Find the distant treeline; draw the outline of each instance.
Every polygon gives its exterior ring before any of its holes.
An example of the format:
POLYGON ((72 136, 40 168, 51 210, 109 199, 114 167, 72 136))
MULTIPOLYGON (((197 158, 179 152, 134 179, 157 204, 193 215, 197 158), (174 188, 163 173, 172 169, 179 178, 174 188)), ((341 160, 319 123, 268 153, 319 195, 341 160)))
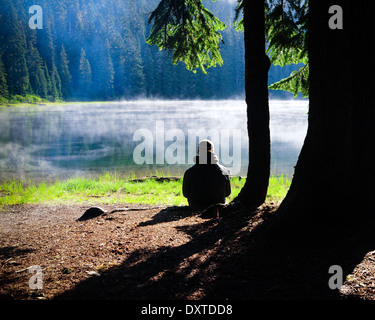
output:
MULTIPOLYGON (((207 3, 215 14, 221 18, 228 26, 223 33, 225 43, 222 47, 224 66, 208 69, 207 75, 200 72, 194 73, 186 70, 184 65, 173 65, 167 52, 161 52, 154 46, 146 45, 146 39, 149 34, 148 16, 160 1, 158 0, 1 0, 0 12, 0 102, 4 102, 17 95, 21 96, 32 95, 52 101, 67 100, 107 100, 139 98, 222 99, 229 98, 244 97, 244 51, 243 34, 234 30, 232 26, 234 15, 233 6, 225 2, 207 3), (29 8, 33 5, 39 5, 43 10, 43 29, 30 29, 29 24, 29 8)), ((287 67, 282 68, 273 66, 270 71, 270 83, 274 82, 288 76, 293 68, 287 67)), ((270 91, 271 97, 292 97, 288 92, 270 91)))

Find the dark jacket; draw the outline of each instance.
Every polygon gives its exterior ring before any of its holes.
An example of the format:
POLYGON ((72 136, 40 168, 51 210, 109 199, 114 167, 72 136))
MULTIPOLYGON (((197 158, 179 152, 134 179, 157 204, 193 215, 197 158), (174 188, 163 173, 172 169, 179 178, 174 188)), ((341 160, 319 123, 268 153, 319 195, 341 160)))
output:
POLYGON ((228 170, 217 162, 217 158, 215 156, 211 161, 209 160, 207 164, 200 164, 198 156, 195 160, 196 164, 187 170, 184 175, 183 182, 183 194, 188 200, 190 206, 206 206, 218 203, 225 203, 225 198, 231 194, 231 187, 229 177, 229 170, 228 170))

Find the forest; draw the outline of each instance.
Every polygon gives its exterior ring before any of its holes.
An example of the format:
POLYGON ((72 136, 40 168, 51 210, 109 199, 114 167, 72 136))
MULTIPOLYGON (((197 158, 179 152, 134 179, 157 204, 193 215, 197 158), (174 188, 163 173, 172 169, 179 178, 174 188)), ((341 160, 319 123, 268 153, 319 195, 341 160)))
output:
MULTIPOLYGON (((132 309, 140 315, 145 300, 221 300, 231 312, 234 300, 267 300, 374 300, 375 246, 374 236, 375 224, 372 196, 375 192, 375 106, 373 96, 375 67, 364 54, 375 37, 375 2, 355 2, 348 0, 242 0, 230 6, 229 1, 177 0, 128 1, 122 0, 72 0, 56 1, 2 0, 0 20, 8 28, 1 28, 0 92, 3 100, 32 96, 54 101, 130 99, 142 97, 173 98, 245 98, 249 154, 247 174, 234 198, 228 203, 215 203, 201 210, 188 206, 145 206, 138 202, 125 207, 120 203, 107 202, 105 210, 96 207, 104 193, 97 189, 89 200, 90 210, 71 202, 8 206, 0 217, 0 261, 4 272, 0 273, 0 299, 109 300, 143 300, 138 304, 132 302, 132 309), (282 87, 309 97, 307 132, 295 166, 292 179, 280 202, 269 201, 271 148, 270 121, 270 84, 276 82, 282 87), (28 29, 28 8, 36 3, 44 9, 43 30, 28 29), (279 81, 291 72, 272 65, 304 64, 286 80, 279 81), (37 267, 35 277, 45 275, 43 287, 29 281, 31 267, 37 267), (221 20, 230 27, 237 20, 237 28, 224 28, 221 20)), ((62 191, 96 189, 89 181, 75 180, 59 185, 55 193, 67 196, 62 191)), ((0 194, 3 198, 12 192, 18 196, 24 189, 22 184, 10 180, 8 189, 1 187, 0 194)), ((143 187, 145 194, 154 193, 157 183, 173 182, 180 177, 153 177, 148 189, 143 187)), ((128 185, 113 189, 119 202, 137 192, 128 185)), ((234 305, 237 314, 254 312, 253 306, 245 301, 243 310, 234 305)), ((105 174, 98 185, 117 182, 117 178, 105 174)), ((46 184, 41 184, 40 190, 49 195, 46 184)), ((315 305, 309 311, 322 313, 315 305)), ((281 308, 273 308, 279 317, 281 308)), ((130 185, 141 181, 132 178, 130 185)))
MULTIPOLYGON (((85 1, 61 0, 3 0, 0 9, 0 23, 8 27, 0 29, 0 103, 5 103, 15 97, 18 98, 34 96, 50 101, 106 101, 122 99, 147 98, 178 99, 223 99, 244 97, 244 49, 243 32, 237 31, 233 28, 235 3, 222 2, 219 6, 209 0, 205 5, 226 24, 227 28, 223 32, 223 43, 220 50, 224 61, 222 66, 208 69, 206 74, 199 71, 195 73, 189 72, 182 62, 175 66, 171 61, 169 52, 159 51, 157 47, 146 43, 151 27, 148 21, 149 15, 157 6, 159 0, 91 0, 85 1), (39 5, 43 10, 43 29, 33 29, 28 26, 31 15, 28 9, 33 5, 39 5)), ((272 65, 269 75, 269 85, 287 76, 297 67, 292 65, 283 67, 272 65)), ((282 99, 294 97, 291 93, 279 90, 270 90, 270 97, 282 99)))

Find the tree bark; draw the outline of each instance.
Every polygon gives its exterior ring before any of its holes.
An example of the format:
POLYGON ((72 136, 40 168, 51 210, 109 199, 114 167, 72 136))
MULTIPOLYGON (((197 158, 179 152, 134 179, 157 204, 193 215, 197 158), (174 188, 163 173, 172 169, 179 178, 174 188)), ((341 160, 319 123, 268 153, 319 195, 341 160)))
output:
POLYGON ((370 50, 374 37, 375 26, 371 16, 375 9, 373 1, 363 5, 347 0, 335 1, 315 0, 309 2, 309 46, 310 80, 308 130, 296 167, 291 187, 277 214, 278 227, 285 232, 292 226, 304 233, 309 229, 319 233, 324 229, 329 232, 340 232, 344 227, 362 226, 372 220, 375 208, 367 202, 374 195, 375 133, 374 80, 374 64, 369 63, 365 53, 370 50), (328 12, 331 5, 340 5, 343 10, 343 29, 329 29, 328 20, 332 17, 328 12))
POLYGON ((265 201, 267 193, 270 173, 270 142, 269 119, 268 86, 268 71, 270 67, 270 61, 265 52, 265 37, 264 0, 244 0, 244 28, 245 50, 245 84, 247 111, 247 125, 249 141, 249 162, 246 182, 240 193, 234 202, 239 201, 248 208, 258 207, 265 201))

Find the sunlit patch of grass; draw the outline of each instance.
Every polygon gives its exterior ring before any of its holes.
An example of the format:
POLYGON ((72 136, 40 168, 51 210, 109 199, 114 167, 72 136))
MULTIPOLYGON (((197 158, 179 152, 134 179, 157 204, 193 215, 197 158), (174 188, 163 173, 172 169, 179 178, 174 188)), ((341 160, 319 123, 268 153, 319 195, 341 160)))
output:
POLYGON ((282 201, 285 197, 289 189, 291 184, 291 180, 289 180, 286 176, 280 175, 282 176, 271 176, 269 182, 267 198, 266 202, 271 202, 278 203, 282 201))
MULTIPOLYGON (((32 181, 25 182, 14 180, 10 180, 0 185, 0 208, 7 205, 24 204, 29 203, 33 204, 64 203, 133 203, 156 205, 187 205, 187 201, 182 194, 182 179, 166 181, 152 177, 139 181, 139 180, 119 178, 116 174, 105 173, 97 178, 86 178, 78 177, 52 183, 41 183, 37 185, 32 181)), ((285 196, 290 186, 290 182, 286 177, 280 176, 273 176, 270 178, 267 202, 279 203, 285 196)), ((231 177, 232 194, 227 198, 228 202, 236 197, 245 183, 245 179, 238 177, 231 177)))

